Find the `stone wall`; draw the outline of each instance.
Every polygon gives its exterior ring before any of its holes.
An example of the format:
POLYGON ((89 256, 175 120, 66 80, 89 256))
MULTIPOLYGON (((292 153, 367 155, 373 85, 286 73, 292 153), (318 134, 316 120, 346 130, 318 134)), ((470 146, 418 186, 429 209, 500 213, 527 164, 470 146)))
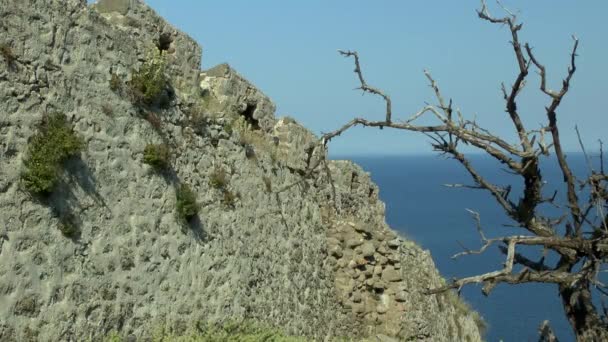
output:
POLYGON ((160 327, 181 334, 198 321, 255 320, 285 329, 289 333, 321 340, 333 336, 386 336, 434 341, 480 340, 472 315, 459 314, 453 305, 421 293, 427 286, 442 283, 428 253, 398 237, 384 223, 384 205, 378 198, 378 189, 358 166, 348 162, 329 161, 330 177, 320 169, 301 181, 310 159, 305 149, 315 145, 315 136, 291 120, 275 120, 272 101, 226 65, 201 72, 201 49, 192 39, 171 26, 140 1, 103 1, 88 7, 85 0, 0 0, 0 45, 9 48, 15 59, 0 58, 0 341, 65 341, 98 340, 113 330, 124 336, 147 338, 160 327), (48 198, 35 197, 25 191, 19 181, 31 137, 44 116, 54 112, 65 113, 76 133, 85 140, 84 152, 66 163, 60 183, 48 198), (155 47, 165 51, 172 100, 162 108, 136 106, 125 92, 112 90, 109 83, 115 76, 124 87, 155 47), (187 225, 176 218, 176 188, 183 183, 191 185, 201 206, 198 216, 187 225), (172 169, 161 174, 141 160, 147 143, 166 143, 172 150, 172 169), (259 143, 252 145, 243 144, 243 135, 226 128, 239 114, 259 124, 249 126, 259 143), (65 215, 75 216, 80 234, 67 239, 58 229, 65 215), (208 182, 217 169, 225 170, 227 184, 220 189, 208 182), (193 108, 207 119, 193 122, 193 108), (298 183, 282 193, 275 191, 298 183))

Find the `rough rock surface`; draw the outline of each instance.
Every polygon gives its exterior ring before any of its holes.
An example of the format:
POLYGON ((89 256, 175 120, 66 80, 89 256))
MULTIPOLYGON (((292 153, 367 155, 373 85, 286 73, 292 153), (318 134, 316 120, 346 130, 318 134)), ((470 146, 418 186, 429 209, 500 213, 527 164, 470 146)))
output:
POLYGON ((331 178, 322 168, 301 181, 314 153, 315 136, 291 120, 275 120, 273 102, 225 64, 201 73, 201 48, 192 39, 175 29, 138 0, 106 0, 89 7, 85 0, 0 0, 0 44, 10 49, 15 60, 0 56, 0 341, 65 341, 98 340, 113 329, 125 336, 146 338, 159 327, 180 333, 199 321, 251 319, 284 328, 287 332, 320 340, 333 336, 374 337, 379 340, 477 341, 481 339, 472 314, 458 311, 456 305, 440 296, 426 296, 421 291, 442 282, 428 252, 398 237, 384 222, 384 205, 378 198, 378 189, 360 167, 345 161, 328 161, 331 178), (39 199, 25 192, 19 181, 28 144, 44 114, 64 112, 86 146, 80 157, 71 159, 65 166, 60 183, 49 198, 39 199), (154 48, 163 50, 168 62, 171 101, 162 108, 140 108, 121 91, 112 91, 109 84, 115 74, 124 86, 154 48), (189 183, 202 207, 196 218, 187 225, 175 218, 176 184, 189 183), (166 142, 172 148, 172 170, 161 175, 142 162, 145 144, 166 142), (242 133, 227 130, 226 125, 241 114, 263 142, 250 146, 242 143, 242 133), (66 238, 57 227, 65 215, 76 216, 80 233, 76 238, 66 238), (217 168, 225 169, 227 184, 220 190, 208 181, 217 168), (203 108, 209 119, 192 124, 192 108, 203 108), (156 128, 149 116, 160 118, 156 128), (282 193, 275 192, 296 183, 282 193))

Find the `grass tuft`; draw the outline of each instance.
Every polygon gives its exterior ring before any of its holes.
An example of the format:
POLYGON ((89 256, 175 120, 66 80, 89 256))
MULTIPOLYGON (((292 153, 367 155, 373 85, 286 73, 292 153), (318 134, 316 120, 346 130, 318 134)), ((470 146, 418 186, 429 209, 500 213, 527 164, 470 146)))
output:
POLYGON ((473 310, 467 302, 452 291, 446 291, 445 296, 446 300, 455 308, 458 315, 461 316, 471 316, 478 328, 481 334, 484 335, 487 330, 487 324, 481 315, 477 312, 473 310))
MULTIPOLYGON (((196 326, 195 332, 184 332, 179 335, 168 333, 161 329, 154 334, 153 341, 158 342, 256 342, 260 341, 277 342, 306 342, 311 340, 301 337, 289 336, 280 330, 271 328, 263 325, 250 323, 239 323, 213 324, 201 323, 196 326)), ((127 341, 115 332, 105 337, 104 342, 120 342, 127 341)))
POLYGON ((228 177, 226 172, 223 168, 219 167, 216 166, 212 172, 211 173, 209 179, 209 184, 213 187, 217 189, 223 189, 227 187, 228 185, 228 177))

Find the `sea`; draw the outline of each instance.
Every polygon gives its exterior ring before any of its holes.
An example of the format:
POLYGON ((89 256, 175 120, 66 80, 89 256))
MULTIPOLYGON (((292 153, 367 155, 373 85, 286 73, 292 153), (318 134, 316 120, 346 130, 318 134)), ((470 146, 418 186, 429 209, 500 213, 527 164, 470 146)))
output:
MULTIPOLYGON (((337 156, 331 159, 349 159, 360 165, 380 187, 380 197, 386 204, 386 218, 389 225, 403 236, 416 242, 424 248, 429 250, 440 273, 447 279, 476 275, 491 271, 502 269, 505 258, 498 248, 492 247, 480 255, 467 255, 452 260, 452 256, 465 248, 478 249, 482 245, 475 221, 467 209, 479 212, 482 229, 487 238, 516 234, 526 234, 525 230, 511 226, 514 222, 509 219, 487 191, 458 187, 450 187, 445 184, 473 184, 466 170, 455 160, 442 156, 428 155, 391 156, 337 156)), ((538 327, 547 319, 560 341, 574 341, 574 336, 564 314, 556 284, 529 284, 513 285, 503 284, 495 287, 487 298, 481 293, 481 286, 467 285, 460 294, 484 319, 488 326, 485 335, 486 341, 538 341, 538 327)), ((478 171, 489 180, 501 185, 512 184, 511 198, 517 199, 522 188, 522 181, 510 173, 488 156, 470 155, 470 159, 478 171)), ((557 200, 563 200, 563 178, 556 160, 548 158, 541 163, 545 185, 543 190, 549 197, 558 189, 557 200)), ((586 176, 590 168, 582 153, 568 154, 567 159, 576 175, 586 176)), ((530 248, 522 252, 537 261, 544 251, 530 248)), ((549 214, 558 216, 565 209, 546 206, 542 210, 549 214)), ((594 168, 598 167, 600 158, 595 155, 589 157, 594 168)), ((555 255, 546 255, 548 263, 555 260, 555 255)))

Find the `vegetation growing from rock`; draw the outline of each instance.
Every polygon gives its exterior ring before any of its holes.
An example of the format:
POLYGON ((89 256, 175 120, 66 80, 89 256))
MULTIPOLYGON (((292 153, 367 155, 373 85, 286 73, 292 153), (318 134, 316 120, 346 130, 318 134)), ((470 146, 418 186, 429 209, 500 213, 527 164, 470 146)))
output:
POLYGON ((165 144, 149 144, 145 146, 144 152, 143 161, 158 170, 162 170, 166 169, 170 167, 170 151, 169 147, 165 144))
POLYGON ((37 132, 31 139, 28 146, 28 152, 24 162, 25 169, 22 173, 21 178, 25 189, 34 194, 39 194, 50 193, 57 182, 59 178, 61 166, 65 160, 80 153, 83 146, 83 142, 81 138, 74 133, 64 114, 57 113, 45 117, 37 132))
POLYGON ((198 212, 200 208, 196 200, 196 195, 187 184, 181 184, 176 192, 176 206, 178 217, 183 220, 188 221, 194 217, 198 212))
POLYGON ((444 293, 446 301, 450 304, 456 309, 458 316, 464 317, 468 316, 472 317, 479 330, 482 335, 486 332, 488 327, 487 324, 481 315, 477 312, 473 310, 470 306, 464 299, 459 297, 454 291, 448 291, 444 293))
POLYGON ((230 126, 230 132, 234 131, 238 132, 239 144, 247 148, 252 148, 256 152, 268 155, 272 161, 274 163, 285 158, 276 147, 261 130, 253 129, 243 116, 240 116, 233 120, 230 126))
POLYGON ((143 64, 138 71, 133 72, 131 81, 129 82, 130 92, 134 102, 148 105, 152 104, 157 100, 168 83, 168 79, 165 73, 166 69, 166 61, 162 52, 157 50, 143 64))
POLYGON ((225 188, 228 184, 228 180, 226 171, 222 168, 216 166, 211 173, 209 179, 209 183, 212 187, 217 189, 221 189, 225 188))
MULTIPOLYGON (((219 325, 206 324, 197 326, 196 331, 191 333, 182 335, 167 333, 161 330, 154 334, 153 341, 158 342, 256 342, 261 341, 284 342, 306 342, 310 340, 302 337, 290 336, 278 329, 274 329, 263 325, 251 323, 227 323, 229 324, 219 325)), ((105 338, 104 342, 126 342, 128 340, 113 332, 105 338)))

